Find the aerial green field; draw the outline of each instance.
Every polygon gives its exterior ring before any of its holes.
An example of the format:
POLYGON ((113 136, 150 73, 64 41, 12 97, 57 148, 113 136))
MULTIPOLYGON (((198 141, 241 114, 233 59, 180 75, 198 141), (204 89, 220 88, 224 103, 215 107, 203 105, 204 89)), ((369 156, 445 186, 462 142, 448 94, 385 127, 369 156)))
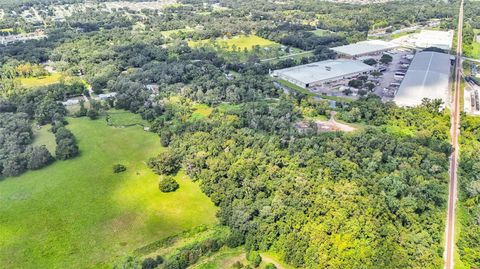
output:
POLYGON ((68 128, 76 135, 81 153, 79 157, 66 161, 59 161, 41 170, 28 172, 19 177, 0 180, 0 265, 5 268, 110 268, 113 261, 132 253, 135 250, 150 243, 201 225, 216 225, 215 206, 182 171, 175 177, 181 186, 176 192, 165 194, 158 191, 158 177, 147 168, 145 162, 148 158, 162 151, 156 135, 143 131, 141 126, 121 128, 107 126, 104 118, 94 121, 84 118, 76 119, 70 118, 68 128), (118 163, 124 164, 127 168, 126 172, 118 174, 112 173, 112 166, 118 163))
POLYGON ((106 113, 108 113, 110 120, 110 125, 119 127, 120 126, 130 126, 135 125, 144 126, 148 126, 149 124, 147 121, 143 120, 139 114, 135 114, 124 110, 111 109, 106 113))
POLYGON ((22 85, 27 88, 31 88, 36 87, 45 86, 57 83, 59 82, 63 74, 59 73, 53 73, 47 76, 41 77, 35 78, 37 77, 20 78, 19 80, 22 85))
MULTIPOLYGON (((216 39, 214 43, 215 43, 221 47, 229 51, 233 51, 235 47, 240 50, 245 50, 243 49, 251 50, 255 46, 265 47, 267 46, 278 45, 274 42, 255 35, 251 35, 247 36, 243 35, 239 35, 229 39, 220 39, 222 38, 216 39)), ((187 44, 192 47, 196 47, 204 45, 213 42, 210 40, 202 40, 198 41, 191 41, 187 44)))
POLYGON ((39 129, 35 128, 33 128, 34 134, 34 138, 33 145, 38 146, 45 145, 46 147, 53 156, 55 153, 56 146, 55 137, 53 133, 48 130, 51 128, 51 124, 43 126, 39 129))

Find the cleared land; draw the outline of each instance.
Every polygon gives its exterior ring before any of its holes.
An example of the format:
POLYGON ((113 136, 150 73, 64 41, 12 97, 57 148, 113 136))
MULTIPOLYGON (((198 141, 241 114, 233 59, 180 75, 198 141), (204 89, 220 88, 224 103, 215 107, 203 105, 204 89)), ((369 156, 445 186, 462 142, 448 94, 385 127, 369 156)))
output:
POLYGON ((202 104, 195 104, 193 107, 194 110, 191 116, 191 119, 194 120, 199 120, 207 118, 213 111, 213 108, 209 107, 208 105, 202 104))
POLYGON ((94 121, 83 119, 69 119, 69 128, 78 139, 81 156, 68 161, 58 161, 42 170, 29 172, 17 178, 7 178, 0 181, 0 264, 6 268, 109 268, 114 260, 124 256, 141 247, 200 225, 216 225, 216 208, 200 190, 197 184, 190 181, 184 173, 180 172, 176 177, 180 185, 180 189, 173 193, 161 193, 158 189, 158 177, 147 168, 144 161, 162 150, 156 135, 143 131, 141 126, 122 128, 108 127, 104 118, 94 121), (127 171, 120 174, 113 174, 112 166, 118 163, 126 165, 127 171))
POLYGON ((60 73, 52 73, 51 75, 35 78, 37 77, 21 78, 19 80, 20 82, 24 87, 29 88, 44 86, 54 84, 59 82, 62 76, 60 73))
POLYGON ((139 114, 135 114, 128 111, 122 110, 112 109, 107 112, 109 117, 109 124, 113 126, 120 127, 124 127, 136 125, 141 126, 149 126, 149 123, 147 121, 143 120, 139 114))
POLYGON ((48 130, 51 128, 51 125, 45 125, 38 129, 34 126, 34 138, 33 145, 39 146, 43 145, 47 146, 46 147, 53 156, 55 153, 56 146, 55 137, 53 133, 48 130))
MULTIPOLYGON (((234 264, 238 262, 246 266, 251 264, 246 258, 246 254, 243 247, 233 248, 224 247, 218 252, 209 257, 204 258, 195 265, 191 266, 191 269, 214 269, 235 268, 234 264)), ((266 264, 272 263, 279 269, 293 269, 294 267, 287 265, 280 261, 280 257, 273 253, 261 253, 262 258, 262 262, 258 268, 265 268, 266 264)))
POLYGON ((248 50, 252 50, 254 46, 267 47, 265 46, 279 45, 272 41, 253 35, 246 36, 244 35, 240 35, 229 39, 217 39, 214 41, 209 40, 191 41, 187 44, 192 47, 196 47, 208 44, 216 45, 229 51, 233 51, 234 49, 241 50, 247 49, 248 50))

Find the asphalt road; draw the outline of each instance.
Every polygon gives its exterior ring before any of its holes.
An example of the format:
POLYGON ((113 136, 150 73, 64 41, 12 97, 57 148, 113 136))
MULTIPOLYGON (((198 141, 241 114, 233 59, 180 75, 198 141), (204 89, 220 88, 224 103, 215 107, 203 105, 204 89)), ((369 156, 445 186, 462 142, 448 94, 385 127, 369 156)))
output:
POLYGON ((460 110, 460 88, 462 65, 462 57, 463 11, 464 1, 462 0, 459 11, 459 18, 457 31, 457 44, 455 70, 455 85, 451 109, 451 142, 454 149, 450 158, 450 171, 449 190, 448 205, 445 240, 445 253, 444 257, 445 261, 444 269, 454 269, 455 230, 455 212, 457 196, 457 172, 459 153, 459 145, 458 140, 459 132, 460 110))

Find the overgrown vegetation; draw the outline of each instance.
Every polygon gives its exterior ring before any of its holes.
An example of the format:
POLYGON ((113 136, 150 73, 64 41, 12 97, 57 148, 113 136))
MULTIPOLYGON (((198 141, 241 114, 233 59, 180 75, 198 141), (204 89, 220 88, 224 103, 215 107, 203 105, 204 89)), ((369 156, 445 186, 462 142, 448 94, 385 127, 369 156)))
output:
MULTIPOLYGON (((370 95, 353 102, 339 100, 335 109, 337 119, 363 126, 353 133, 327 132, 318 134, 314 127, 298 132, 296 122, 328 117, 332 109, 327 101, 314 99, 311 93, 302 89, 286 94, 275 86, 268 74, 270 70, 337 57, 329 48, 365 39, 373 26, 399 28, 436 18, 445 20, 441 27, 447 27, 456 12, 455 4, 435 1, 406 1, 367 5, 328 3, 319 5, 317 1, 284 2, 226 0, 214 5, 205 1, 189 0, 158 10, 138 10, 120 9, 110 12, 99 7, 77 12, 63 20, 49 20, 41 26, 16 15, 32 7, 49 9, 46 3, 8 3, 0 29, 13 29, 7 33, 29 32, 45 26, 48 39, 12 44, 0 48, 1 79, 0 98, 0 168, 3 176, 13 176, 49 165, 53 158, 46 148, 32 145, 32 125, 50 125, 56 141, 55 158, 73 160, 52 164, 42 169, 0 182, 0 225, 0 260, 6 267, 104 267, 114 262, 119 268, 134 267, 183 269, 223 248, 246 248, 249 267, 262 264, 261 252, 272 251, 292 266, 308 268, 439 268, 442 264, 442 242, 447 191, 449 144, 449 117, 438 100, 426 100, 417 108, 401 108, 370 95), (223 227, 191 240, 174 236, 201 224, 216 225, 214 204, 218 207, 217 219, 223 227), (68 112, 61 102, 81 97, 73 118, 64 119, 68 112), (58 72, 49 74, 42 66, 47 63, 58 72), (51 74, 61 74, 70 80, 53 80, 51 74), (101 93, 115 93, 114 97, 100 98, 101 93), (218 46, 195 46, 205 42, 218 46)), ((464 143, 470 148, 462 156, 462 206, 466 211, 459 249, 466 264, 477 266, 478 232, 475 219, 478 214, 477 172, 476 122, 471 120, 462 129, 471 135, 464 143)), ((352 80, 351 86, 370 89, 362 80, 352 80)), ((393 59, 384 55, 380 61, 386 63, 393 59)), ((52 10, 40 13, 47 16, 52 10)))

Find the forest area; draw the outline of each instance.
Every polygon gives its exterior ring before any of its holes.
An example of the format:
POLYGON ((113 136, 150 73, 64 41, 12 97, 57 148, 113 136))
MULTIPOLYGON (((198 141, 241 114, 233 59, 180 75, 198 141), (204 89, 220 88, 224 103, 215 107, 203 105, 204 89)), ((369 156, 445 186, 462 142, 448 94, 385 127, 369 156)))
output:
MULTIPOLYGON (((103 156, 110 166, 99 170, 101 176, 114 174, 120 177, 147 175, 144 183, 122 178, 138 192, 154 184, 155 192, 145 192, 159 203, 168 201, 168 195, 195 194, 187 205, 198 206, 197 200, 204 204, 203 224, 217 225, 189 236, 189 230, 157 239, 154 227, 145 234, 145 246, 112 255, 116 268, 158 268, 183 269, 226 248, 245 251, 246 268, 259 266, 264 253, 275 253, 281 261, 295 268, 440 268, 443 263, 443 237, 448 190, 449 116, 439 100, 425 100, 419 107, 403 108, 372 95, 352 100, 338 100, 335 108, 330 107, 328 101, 296 92, 287 93, 274 85, 269 70, 336 58, 329 48, 366 39, 371 28, 390 25, 398 29, 432 19, 450 20, 455 17, 455 3, 432 1, 396 1, 372 5, 359 5, 334 3, 320 4, 316 1, 288 1, 274 6, 270 1, 223 0, 210 2, 183 0, 162 9, 131 10, 127 8, 110 11, 94 8, 57 20, 52 20, 53 6, 76 5, 79 1, 0 1, 6 15, 0 22, 0 29, 12 29, 15 34, 42 28, 49 38, 0 46, 0 194, 3 183, 21 180, 45 169, 83 161, 86 156, 93 156, 88 140, 100 145, 103 138, 86 136, 82 129, 110 134, 119 142, 139 143, 145 154, 122 153, 139 159, 123 161, 114 156, 103 156), (335 111, 337 120, 357 127, 355 132, 319 132, 312 119, 329 117, 335 111), (55 153, 34 143, 36 130, 44 128, 54 137, 55 153), (235 37, 251 40, 267 40, 269 45, 247 44, 242 49, 216 45, 219 40, 230 41, 235 37), (32 8, 45 11, 42 24, 32 23, 17 14, 32 8), (45 78, 56 79, 51 83, 26 88, 25 79, 36 81, 45 78), (127 123, 115 125, 117 112, 129 112, 127 123), (289 55, 291 51, 306 53, 303 57, 268 60, 283 55, 289 55), (130 140, 103 125, 125 131, 137 140, 130 140), (308 122, 308 129, 298 130, 297 122, 308 122), (185 246, 172 250, 180 241, 189 241, 185 246), (65 104, 75 98, 79 100, 74 107, 65 104), (324 36, 313 34, 318 29, 325 30, 324 36), (155 139, 146 135, 144 131, 155 134, 155 139), (160 149, 153 153, 153 143, 160 149), (145 167, 135 172, 132 167, 145 167)), ((478 254, 479 214, 479 121, 467 117, 463 121, 462 186, 463 230, 458 249, 464 263, 472 268, 480 266, 478 254)), ((16 263, 8 257, 0 256, 0 262, 16 263)), ((101 187, 114 189, 103 181, 101 187)))

